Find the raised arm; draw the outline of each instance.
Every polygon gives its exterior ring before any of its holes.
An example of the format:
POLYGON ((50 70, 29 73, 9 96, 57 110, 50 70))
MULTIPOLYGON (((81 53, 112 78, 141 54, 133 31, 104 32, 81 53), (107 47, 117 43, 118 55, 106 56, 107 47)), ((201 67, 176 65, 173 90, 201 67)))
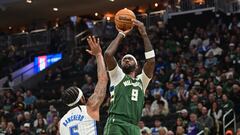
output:
POLYGON ((114 56, 117 50, 118 46, 123 38, 124 38, 124 35, 119 33, 115 39, 114 39, 106 50, 104 54, 104 58, 108 69, 110 71, 114 69, 117 65, 117 62, 114 56))
POLYGON ((119 30, 121 29, 116 28, 118 31, 119 32, 116 38, 114 39, 106 50, 104 54, 104 58, 109 72, 110 71, 112 70, 117 66, 117 62, 114 56, 117 50, 118 46, 122 40, 132 29, 125 31, 119 30))
POLYGON ((143 38, 144 43, 145 53, 146 61, 143 68, 144 72, 147 76, 148 78, 152 78, 153 76, 153 74, 155 66, 155 54, 151 43, 149 39, 147 34, 146 29, 143 23, 137 20, 133 20, 133 24, 138 27, 139 33, 140 33, 142 38, 143 38))
POLYGON ((102 51, 99 43, 99 39, 97 39, 94 37, 88 37, 87 41, 91 49, 92 50, 87 50, 87 52, 96 57, 97 65, 98 81, 95 88, 94 92, 92 95, 88 100, 87 105, 87 110, 89 115, 96 120, 99 120, 99 109, 101 105, 104 100, 106 93, 106 89, 108 81, 107 73, 106 70, 104 60, 102 55, 102 51))

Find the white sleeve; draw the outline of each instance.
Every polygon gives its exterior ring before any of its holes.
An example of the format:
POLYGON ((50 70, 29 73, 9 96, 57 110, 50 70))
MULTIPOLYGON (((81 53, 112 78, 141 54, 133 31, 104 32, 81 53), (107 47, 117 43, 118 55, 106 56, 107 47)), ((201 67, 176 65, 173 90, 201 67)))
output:
POLYGON ((218 113, 217 113, 215 118, 219 120, 222 116, 222 110, 219 110, 218 113))
POLYGON ((143 90, 145 94, 145 91, 151 79, 152 78, 148 78, 144 71, 142 69, 142 72, 139 76, 138 74, 138 78, 140 78, 142 82, 143 86, 143 90))
POLYGON ((120 67, 117 65, 113 70, 109 71, 108 71, 110 79, 111 85, 112 87, 114 85, 115 86, 121 82, 125 75, 120 67))

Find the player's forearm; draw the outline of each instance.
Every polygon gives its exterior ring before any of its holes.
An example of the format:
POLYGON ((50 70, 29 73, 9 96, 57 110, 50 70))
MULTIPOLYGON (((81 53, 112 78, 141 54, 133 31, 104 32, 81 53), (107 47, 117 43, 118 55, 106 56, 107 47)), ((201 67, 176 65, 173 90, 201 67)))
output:
POLYGON ((119 34, 117 36, 111 43, 105 52, 105 57, 113 57, 116 52, 119 45, 123 38, 124 38, 123 35, 119 34))
POLYGON ((106 93, 107 86, 108 80, 108 78, 106 70, 105 65, 102 54, 100 54, 96 56, 97 64, 98 80, 98 81, 95 88, 93 95, 88 99, 88 105, 91 109, 95 110, 99 109, 100 106, 104 100, 106 93))
POLYGON ((146 32, 145 34, 143 34, 141 35, 143 39, 144 43, 145 52, 148 52, 153 50, 153 48, 148 36, 146 32))
POLYGON ((97 69, 98 77, 98 81, 102 81, 107 84, 108 78, 106 68, 102 54, 100 54, 96 56, 97 64, 97 69))
POLYGON ((152 78, 153 76, 153 74, 155 66, 155 54, 151 43, 148 37, 146 32, 145 32, 140 35, 142 36, 144 43, 145 53, 146 63, 144 65, 143 69, 145 73, 148 77, 148 78, 152 78))
POLYGON ((106 91, 106 87, 108 82, 108 78, 106 68, 102 54, 101 55, 97 55, 96 57, 97 61, 97 68, 98 76, 98 80, 96 88, 96 91, 95 91, 98 96, 98 98, 99 102, 103 102, 102 101, 105 97, 106 91))

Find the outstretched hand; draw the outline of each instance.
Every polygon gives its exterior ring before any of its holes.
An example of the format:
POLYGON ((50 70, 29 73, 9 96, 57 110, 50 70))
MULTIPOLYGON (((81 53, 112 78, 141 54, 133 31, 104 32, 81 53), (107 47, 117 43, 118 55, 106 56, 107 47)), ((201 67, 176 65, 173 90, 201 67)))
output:
POLYGON ((100 40, 98 37, 97 39, 93 36, 89 36, 87 39, 87 41, 90 47, 90 51, 89 49, 85 50, 90 54, 95 56, 100 55, 102 54, 102 50, 100 46, 100 40))
POLYGON ((147 35, 146 29, 144 25, 141 21, 134 19, 132 20, 134 25, 137 26, 138 29, 140 34, 143 35, 147 35))

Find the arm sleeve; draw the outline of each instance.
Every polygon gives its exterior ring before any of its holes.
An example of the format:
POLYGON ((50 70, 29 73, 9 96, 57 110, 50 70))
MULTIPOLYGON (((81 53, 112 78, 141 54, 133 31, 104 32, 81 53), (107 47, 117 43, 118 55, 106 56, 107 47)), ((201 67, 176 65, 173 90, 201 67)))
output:
POLYGON ((142 72, 138 77, 141 79, 143 86, 143 90, 145 94, 145 91, 151 79, 152 78, 148 78, 143 69, 142 72))
POLYGON ((119 84, 124 77, 125 75, 120 67, 117 65, 113 70, 109 71, 108 71, 111 83, 111 86, 119 84))
POLYGON ((222 114, 222 110, 219 110, 217 114, 214 115, 216 115, 215 118, 219 120, 221 118, 222 114))

